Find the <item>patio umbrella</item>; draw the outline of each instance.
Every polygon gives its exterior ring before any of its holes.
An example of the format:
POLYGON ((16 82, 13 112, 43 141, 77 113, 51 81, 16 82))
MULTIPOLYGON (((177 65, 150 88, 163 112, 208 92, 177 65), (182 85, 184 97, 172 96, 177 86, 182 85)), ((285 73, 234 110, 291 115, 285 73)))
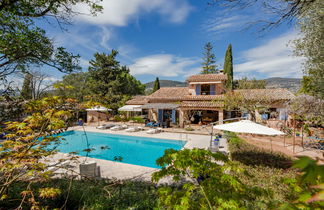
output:
MULTIPOLYGON (((218 125, 213 126, 214 129, 229 131, 239 133, 244 133, 255 134, 272 136, 277 135, 284 135, 286 134, 278 130, 265 126, 259 124, 251 121, 249 120, 242 120, 240 121, 226 124, 218 125)), ((272 142, 270 138, 271 146, 271 151, 272 149, 272 142)))

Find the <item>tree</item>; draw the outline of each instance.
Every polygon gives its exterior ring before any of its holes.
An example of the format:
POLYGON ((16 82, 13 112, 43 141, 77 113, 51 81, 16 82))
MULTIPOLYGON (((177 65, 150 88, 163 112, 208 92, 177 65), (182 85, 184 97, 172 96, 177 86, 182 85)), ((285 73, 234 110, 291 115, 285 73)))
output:
POLYGON ((26 100, 31 100, 29 99, 35 100, 39 99, 44 96, 46 92, 52 85, 51 81, 49 81, 49 76, 41 71, 29 70, 25 75, 24 82, 22 87, 20 91, 21 93, 21 97, 26 100))
POLYGON ((294 116, 294 119, 301 120, 303 124, 306 124, 320 126, 324 126, 324 100, 308 95, 298 95, 298 96, 288 102, 287 105, 288 112, 293 116, 294 116))
POLYGON ((268 28, 275 27, 279 25, 284 22, 293 22, 301 16, 310 11, 311 11, 313 6, 321 0, 293 0, 289 1, 283 0, 278 1, 258 0, 250 1, 252 0, 210 0, 208 5, 226 7, 231 10, 239 9, 240 10, 245 9, 249 7, 256 7, 260 10, 267 11, 262 14, 270 13, 275 15, 275 17, 271 16, 264 16, 264 18, 268 17, 267 19, 263 19, 255 22, 260 22, 266 23, 262 29, 263 30, 268 28))
POLYGON ((62 47, 55 48, 52 40, 46 36, 45 31, 37 26, 36 25, 34 20, 41 18, 45 18, 54 17, 58 22, 60 26, 64 22, 68 21, 72 14, 76 14, 72 8, 74 4, 81 3, 88 4, 94 13, 100 11, 101 7, 89 0, 55 0, 43 1, 33 0, 29 1, 21 0, 5 0, 0 2, 0 78, 3 78, 19 70, 25 70, 28 66, 33 64, 42 65, 46 65, 57 69, 63 72, 70 72, 77 69, 80 69, 78 60, 79 56, 66 52, 64 48, 62 47))
POLYGON ((26 73, 24 79, 22 88, 21 92, 21 96, 24 100, 28 100, 32 99, 32 75, 30 73, 26 73))
POLYGON ((140 81, 136 80, 133 76, 129 74, 129 69, 125 66, 121 66, 119 62, 115 59, 118 53, 116 50, 112 50, 110 54, 101 53, 97 53, 94 55, 94 59, 90 61, 89 74, 89 86, 91 93, 95 94, 97 100, 108 107, 112 109, 116 110, 128 100, 132 96, 144 93, 145 87, 140 81))
POLYGON ((233 87, 234 85, 234 89, 265 89, 266 87, 266 81, 264 80, 256 80, 255 78, 251 79, 246 78, 248 77, 242 77, 244 78, 234 81, 233 87))
POLYGON ((302 87, 301 92, 318 97, 324 99, 324 73, 323 50, 323 46, 322 42, 324 39, 324 17, 323 13, 324 1, 314 1, 313 5, 310 7, 311 9, 303 13, 303 15, 299 17, 298 24, 299 24, 302 36, 294 41, 295 47, 295 54, 298 56, 302 56, 306 58, 306 62, 304 62, 304 71, 305 75, 302 81, 302 87))
POLYGON ((217 72, 217 65, 215 63, 215 55, 212 51, 213 47, 211 43, 209 42, 205 44, 204 49, 206 51, 202 54, 204 55, 203 60, 202 66, 203 70, 201 72, 202 74, 206 74, 215 73, 217 72))
POLYGON ((233 61, 232 50, 232 46, 230 43, 226 51, 224 63, 224 72, 228 77, 227 81, 226 82, 225 86, 228 90, 232 90, 233 88, 233 61))
POLYGON ((0 195, 1 201, 8 199, 7 195, 9 191, 16 190, 20 190, 21 199, 20 206, 17 206, 17 209, 22 209, 22 206, 30 206, 31 209, 41 209, 39 205, 38 199, 51 199, 61 193, 60 189, 54 187, 36 189, 35 192, 31 187, 31 183, 45 182, 54 176, 53 170, 60 168, 59 164, 69 159, 60 159, 57 164, 45 163, 48 158, 57 153, 56 147, 60 142, 59 136, 55 135, 58 132, 66 130, 69 125, 69 120, 72 116, 73 110, 76 105, 70 100, 63 100, 58 97, 52 97, 41 100, 28 102, 25 106, 25 112, 29 115, 22 121, 7 122, 4 129, 6 133, 5 139, 0 144, 0 195), (11 186, 20 182, 20 188, 14 188, 11 186), (38 193, 43 196, 36 196, 38 193), (26 186, 22 185, 26 182, 26 186))
POLYGON ((251 187, 243 183, 238 179, 237 174, 244 172, 229 160, 227 156, 221 153, 213 153, 207 150, 199 149, 196 148, 191 150, 185 149, 178 151, 172 149, 166 150, 164 156, 158 159, 157 164, 163 169, 153 173, 152 180, 156 182, 166 177, 171 177, 176 184, 175 187, 166 186, 162 187, 158 190, 159 200, 162 209, 245 209, 254 205, 256 197, 262 196, 262 190, 255 186, 251 187))
POLYGON ((264 16, 266 19, 254 21, 257 23, 266 23, 261 29, 262 30, 270 29, 279 25, 284 22, 293 23, 299 27, 302 36, 294 41, 295 47, 295 55, 305 57, 304 68, 305 77, 303 79, 301 92, 312 95, 324 99, 324 82, 323 51, 322 43, 324 31, 323 26, 324 25, 323 10, 324 4, 322 0, 292 0, 288 1, 284 0, 277 1, 257 0, 253 1, 247 0, 211 0, 209 4, 214 5, 224 6, 230 9, 237 9, 241 10, 250 7, 262 8, 264 12, 263 14, 268 13, 273 15, 268 16, 264 16))
POLYGON ((154 84, 153 91, 152 90, 153 93, 157 91, 159 88, 160 90, 160 85, 159 78, 157 77, 154 84))
POLYGON ((248 113, 252 121, 256 121, 256 111, 260 113, 261 113, 268 110, 269 106, 275 101, 270 98, 262 93, 259 94, 252 90, 236 90, 238 91, 234 91, 228 92, 226 93, 224 99, 224 106, 226 110, 239 110, 242 112, 248 113))
POLYGON ((89 73, 87 72, 78 72, 80 73, 75 73, 69 74, 64 76, 62 81, 57 82, 56 85, 62 84, 61 85, 61 87, 63 86, 67 87, 69 86, 70 88, 56 88, 55 94, 61 96, 77 99, 80 103, 81 102, 85 101, 87 96, 88 96, 92 93, 91 92, 89 88, 89 73))

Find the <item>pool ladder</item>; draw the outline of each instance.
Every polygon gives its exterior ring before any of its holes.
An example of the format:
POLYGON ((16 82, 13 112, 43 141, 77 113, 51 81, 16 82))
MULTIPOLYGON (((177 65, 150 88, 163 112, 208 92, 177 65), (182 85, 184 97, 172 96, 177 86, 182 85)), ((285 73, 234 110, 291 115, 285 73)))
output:
POLYGON ((179 138, 180 140, 184 140, 188 141, 188 133, 180 133, 179 138), (183 139, 183 134, 186 134, 184 135, 185 139, 183 139))

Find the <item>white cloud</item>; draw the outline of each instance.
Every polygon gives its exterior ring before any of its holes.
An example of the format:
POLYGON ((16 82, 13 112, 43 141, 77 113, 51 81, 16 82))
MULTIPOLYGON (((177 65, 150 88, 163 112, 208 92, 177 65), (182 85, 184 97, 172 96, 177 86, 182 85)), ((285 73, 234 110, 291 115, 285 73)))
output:
POLYGON ((85 70, 87 70, 90 65, 89 62, 89 60, 87 60, 81 57, 80 60, 80 66, 85 70))
POLYGON ((241 15, 238 15, 230 17, 221 16, 213 17, 208 20, 203 24, 202 28, 209 33, 215 34, 219 34, 227 32, 236 31, 240 30, 249 20, 249 17, 241 15))
POLYGON ((240 60, 245 61, 234 66, 234 71, 239 73, 237 74, 242 76, 246 75, 250 75, 254 73, 258 73, 266 77, 302 77, 302 63, 304 59, 301 57, 297 57, 293 56, 293 49, 291 45, 289 45, 289 41, 294 39, 297 37, 297 33, 293 32, 290 32, 268 41, 262 45, 245 51, 241 55, 240 60))
POLYGON ((131 74, 136 75, 150 74, 150 75, 170 77, 182 76, 186 76, 190 72, 197 71, 196 65, 200 62, 197 58, 185 58, 176 56, 169 54, 156 54, 154 55, 147 56, 136 59, 133 64, 129 66, 131 74))
POLYGON ((111 38, 112 34, 110 30, 106 27, 101 27, 102 32, 98 35, 101 37, 100 45, 106 50, 109 50, 110 48, 109 44, 108 43, 108 42, 111 38))
MULTIPOLYGON (((80 20, 94 24, 107 24, 117 26, 125 26, 132 19, 136 18, 141 15, 146 13, 155 12, 159 14, 165 19, 170 22, 175 23, 181 23, 186 19, 190 12, 194 8, 185 0, 105 0, 99 3, 99 4, 103 6, 103 12, 96 15, 98 16, 84 15, 80 15, 76 17, 80 20)), ((89 9, 85 4, 78 4, 76 7, 76 11, 86 14, 90 14, 89 9)))

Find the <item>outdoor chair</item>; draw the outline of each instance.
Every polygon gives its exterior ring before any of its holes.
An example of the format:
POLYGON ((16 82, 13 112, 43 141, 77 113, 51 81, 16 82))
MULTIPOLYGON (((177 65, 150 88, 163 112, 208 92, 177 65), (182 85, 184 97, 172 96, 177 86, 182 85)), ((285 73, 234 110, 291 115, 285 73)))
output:
POLYGON ((155 122, 150 122, 146 124, 145 123, 145 127, 153 127, 154 123, 155 122))
POLYGON ((153 127, 160 127, 160 123, 158 122, 154 124, 153 123, 153 127))
POLYGON ((97 166, 97 163, 93 161, 90 161, 82 163, 79 166, 80 174, 81 178, 85 177, 88 178, 99 178, 101 177, 100 168, 101 167, 97 166))

